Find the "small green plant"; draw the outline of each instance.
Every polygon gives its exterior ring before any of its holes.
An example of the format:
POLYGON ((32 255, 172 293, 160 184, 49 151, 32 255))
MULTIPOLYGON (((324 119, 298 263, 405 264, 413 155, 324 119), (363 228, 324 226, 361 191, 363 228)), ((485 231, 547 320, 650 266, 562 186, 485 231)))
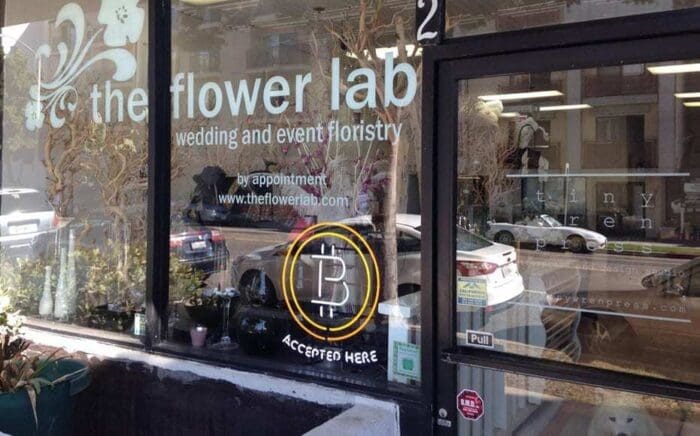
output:
POLYGON ((170 280, 169 296, 171 301, 182 301, 196 299, 201 295, 201 290, 205 284, 205 279, 204 274, 200 271, 196 270, 191 266, 180 262, 176 256, 172 255, 170 259, 170 266, 169 270, 170 280))
POLYGON ((11 307, 16 311, 20 311, 23 313, 37 313, 45 275, 45 265, 50 264, 42 258, 35 259, 19 259, 15 261, 1 260, 0 265, 1 274, 0 275, 0 298, 4 297, 9 299, 11 307))
MULTIPOLYGON (((74 253, 75 261, 76 311, 68 321, 80 325, 117 331, 123 331, 130 326, 130 319, 106 319, 112 315, 104 311, 107 306, 125 316, 144 310, 145 303, 146 261, 146 243, 131 243, 126 251, 116 244, 108 243, 100 247, 77 246, 74 253), (119 258, 125 256, 130 260, 126 269, 118 268, 119 258)), ((39 314, 39 302, 47 279, 52 289, 56 289, 59 281, 60 257, 52 255, 30 259, 0 260, 0 296, 8 297, 14 310, 18 310, 30 317, 39 314)), ((205 282, 205 275, 186 263, 180 262, 176 256, 170 256, 170 300, 175 301, 183 301, 197 297, 205 282)))
MULTIPOLYGON (((0 368, 4 368, 4 362, 10 360, 25 351, 28 345, 23 339, 17 336, 22 324, 22 320, 18 312, 10 312, 10 302, 9 298, 0 296, 0 368)), ((0 378, 0 393, 6 390, 1 377, 0 378)))

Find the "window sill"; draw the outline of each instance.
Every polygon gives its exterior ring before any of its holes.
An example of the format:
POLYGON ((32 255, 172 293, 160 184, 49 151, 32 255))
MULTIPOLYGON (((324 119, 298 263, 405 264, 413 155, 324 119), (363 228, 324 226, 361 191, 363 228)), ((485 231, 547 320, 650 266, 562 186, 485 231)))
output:
POLYGON ((27 318, 25 324, 29 328, 53 333, 69 335, 80 338, 92 339, 132 348, 137 348, 144 349, 143 339, 123 333, 119 333, 89 328, 71 324, 66 324, 34 318, 27 318))
POLYGON ((238 372, 262 374, 266 376, 280 376, 295 382, 311 383, 331 389, 339 389, 382 399, 404 401, 417 404, 424 404, 420 387, 411 387, 365 377, 353 377, 349 375, 339 375, 311 368, 307 365, 282 363, 276 360, 266 361, 254 356, 236 355, 227 356, 215 351, 204 349, 197 349, 176 343, 164 342, 156 344, 151 351, 146 350, 141 338, 123 334, 33 318, 28 318, 25 324, 28 330, 26 336, 30 340, 39 344, 53 346, 59 344, 70 352, 78 351, 110 358, 123 358, 125 350, 129 349, 129 358, 147 363, 160 357, 171 359, 184 365, 210 365, 238 372), (121 351, 114 352, 115 348, 121 351))

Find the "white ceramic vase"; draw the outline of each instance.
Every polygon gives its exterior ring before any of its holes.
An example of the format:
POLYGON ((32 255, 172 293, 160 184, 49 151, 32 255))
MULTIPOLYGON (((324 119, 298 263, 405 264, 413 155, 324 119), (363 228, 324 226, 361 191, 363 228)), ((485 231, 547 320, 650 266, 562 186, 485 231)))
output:
POLYGON ((47 318, 52 316, 54 309, 54 302, 51 285, 52 267, 47 265, 45 268, 45 279, 42 296, 40 300, 39 307, 39 315, 42 317, 47 318))

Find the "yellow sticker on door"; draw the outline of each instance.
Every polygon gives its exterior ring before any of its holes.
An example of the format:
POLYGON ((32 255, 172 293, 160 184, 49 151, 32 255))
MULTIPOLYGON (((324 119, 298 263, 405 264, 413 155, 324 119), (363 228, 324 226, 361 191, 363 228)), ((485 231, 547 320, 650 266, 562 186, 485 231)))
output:
POLYGON ((457 305, 466 305, 482 307, 486 307, 488 298, 487 289, 487 284, 486 280, 467 277, 457 277, 457 305))

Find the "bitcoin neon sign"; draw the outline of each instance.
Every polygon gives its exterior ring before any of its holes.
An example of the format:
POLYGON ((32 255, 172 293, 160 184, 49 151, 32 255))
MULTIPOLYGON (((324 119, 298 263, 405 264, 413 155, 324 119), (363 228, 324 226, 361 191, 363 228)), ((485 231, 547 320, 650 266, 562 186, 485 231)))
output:
POLYGON ((296 323, 304 332, 317 339, 329 342, 337 342, 349 339, 363 331, 376 312, 379 300, 381 282, 377 259, 370 244, 352 227, 338 223, 322 223, 310 227, 297 236, 287 251, 282 272, 282 289, 286 305, 296 323), (299 274, 310 263, 314 266, 313 280, 308 281, 315 290, 301 289, 295 284, 299 274), (358 309, 348 313, 347 308, 352 306, 351 302, 361 302, 358 309), (349 269, 353 269, 353 281, 350 285, 349 269), (354 281, 363 282, 363 286, 358 286, 354 281), (352 268, 348 266, 348 259, 352 260, 352 268), (355 274, 354 270, 362 270, 355 274))

